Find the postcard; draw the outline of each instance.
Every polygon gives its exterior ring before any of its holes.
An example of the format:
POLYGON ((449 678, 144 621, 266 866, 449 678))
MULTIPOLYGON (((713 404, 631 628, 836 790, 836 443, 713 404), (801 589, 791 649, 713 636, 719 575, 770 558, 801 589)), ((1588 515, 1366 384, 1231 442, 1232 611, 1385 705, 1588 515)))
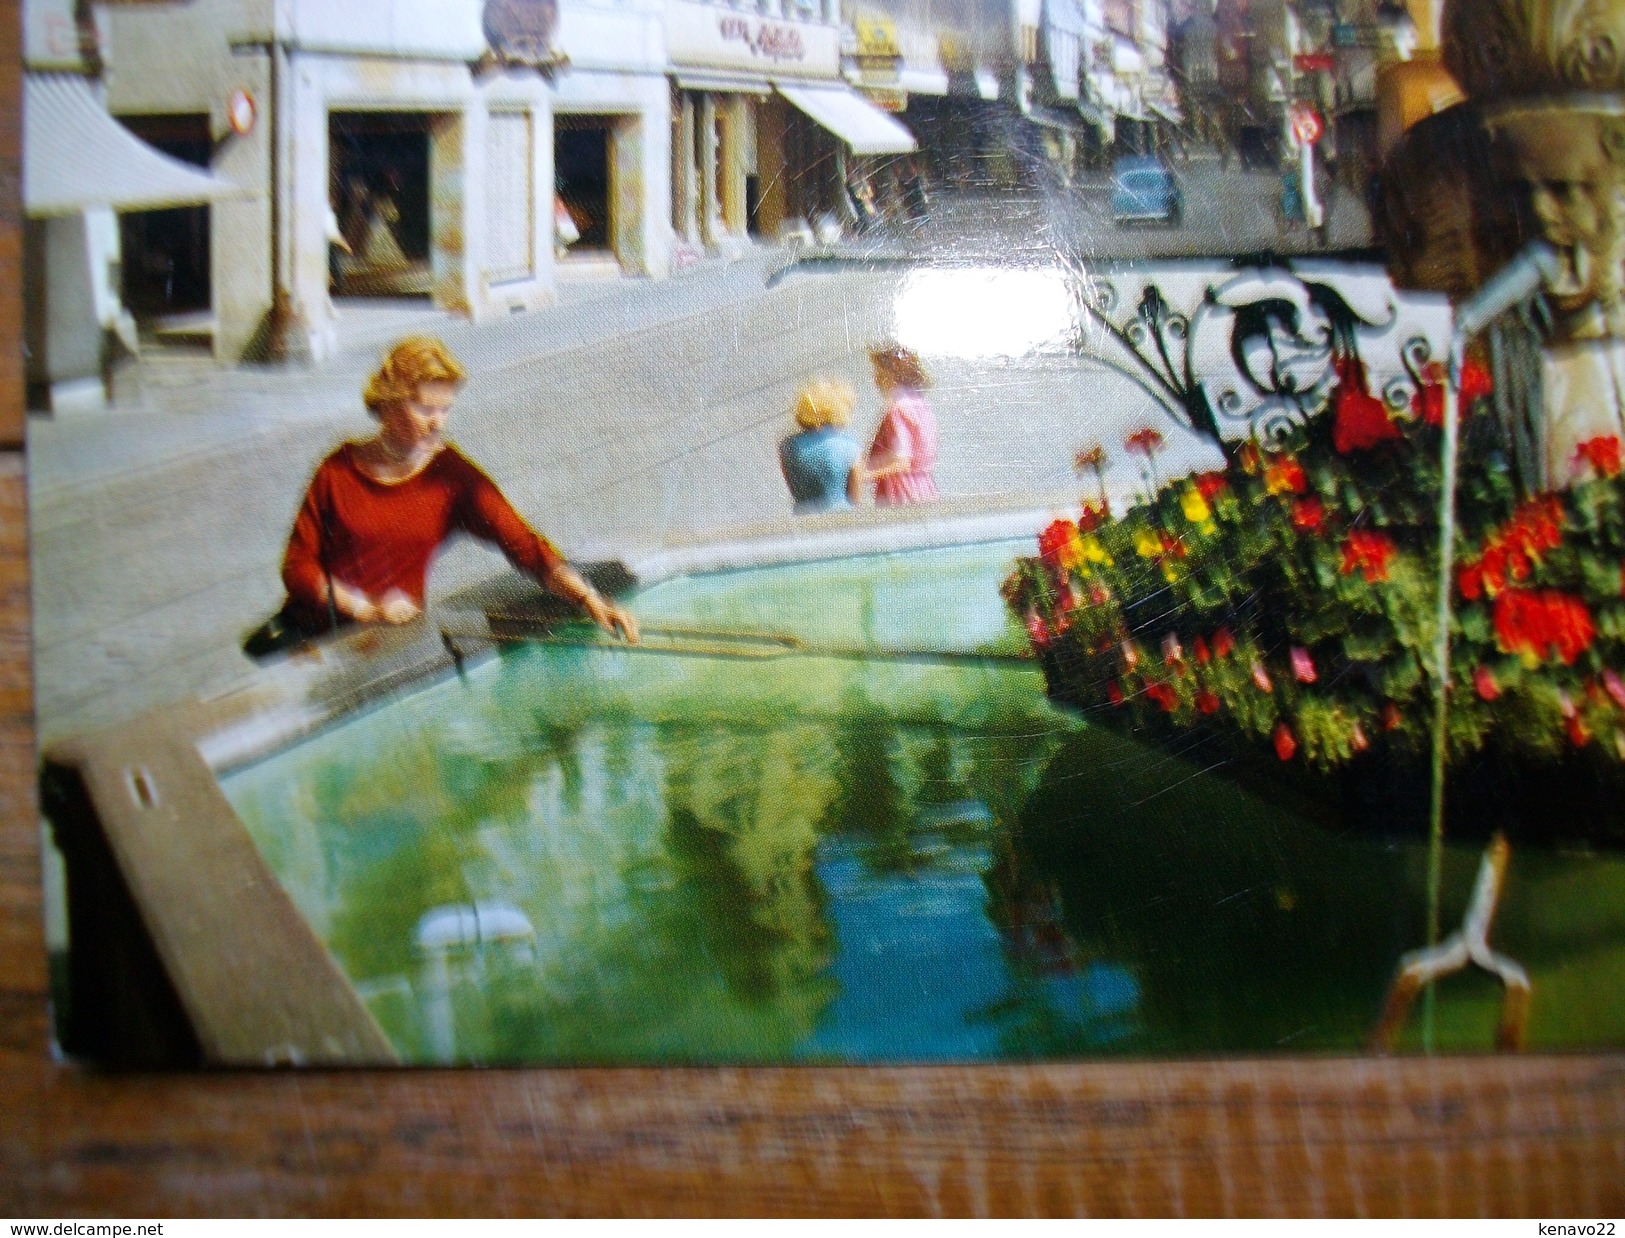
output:
POLYGON ((408 0, 25 3, 24 181, 34 648, 55 1031, 66 1055, 111 1065, 867 1064, 1609 1049, 1625 1044, 1625 85, 1620 0, 964 0, 408 0))

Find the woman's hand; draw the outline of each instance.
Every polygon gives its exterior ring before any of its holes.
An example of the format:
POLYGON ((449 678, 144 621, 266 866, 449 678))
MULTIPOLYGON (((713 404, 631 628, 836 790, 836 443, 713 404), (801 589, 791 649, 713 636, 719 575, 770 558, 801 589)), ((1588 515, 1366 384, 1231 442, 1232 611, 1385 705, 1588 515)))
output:
POLYGON ((636 644, 640 640, 636 618, 623 608, 605 599, 595 591, 591 591, 581 600, 581 604, 597 625, 612 635, 620 636, 630 643, 636 644))
POLYGON ((552 592, 582 607, 596 624, 612 635, 622 637, 630 643, 637 643, 639 639, 638 625, 634 617, 623 608, 603 598, 597 590, 566 564, 559 563, 539 582, 552 592))
POLYGON ((335 580, 330 583, 331 599, 334 609, 339 613, 361 623, 375 623, 383 620, 383 614, 378 605, 360 591, 335 580))
POLYGON ((377 623, 404 624, 418 617, 422 609, 400 590, 392 590, 376 602, 360 591, 335 580, 332 585, 332 600, 337 611, 360 623, 377 623))
POLYGON ((403 593, 397 590, 393 590, 381 599, 376 608, 382 621, 392 624, 403 624, 411 621, 421 615, 421 608, 403 593))

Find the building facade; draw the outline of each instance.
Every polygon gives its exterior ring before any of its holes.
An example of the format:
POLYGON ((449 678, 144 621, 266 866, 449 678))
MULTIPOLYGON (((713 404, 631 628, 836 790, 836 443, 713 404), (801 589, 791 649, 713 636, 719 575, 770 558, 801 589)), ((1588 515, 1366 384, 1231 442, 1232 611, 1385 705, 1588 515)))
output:
MULTIPOLYGON (((573 261, 610 272, 662 276, 669 263, 668 185, 669 127, 660 0, 577 1, 561 9, 545 0, 197 0, 106 5, 108 107, 132 128, 202 149, 212 170, 248 191, 241 200, 212 207, 206 229, 194 230, 186 262, 206 275, 144 307, 151 316, 199 320, 219 360, 286 355, 321 359, 336 345, 335 301, 352 296, 415 297, 478 320, 546 305, 557 295, 560 205, 572 217, 573 261)), ((163 265, 135 237, 125 263, 163 265)))
MULTIPOLYGON (((93 11, 70 0, 29 0, 23 10, 24 96, 23 100, 24 316, 29 407, 54 412, 97 411, 106 406, 108 381, 118 360, 140 347, 136 327, 124 304, 130 268, 122 257, 121 220, 178 220, 182 229, 201 212, 206 219, 210 203, 229 201, 239 193, 232 185, 139 139, 107 113, 102 76, 105 64, 103 31, 93 11)), ((170 280, 185 278, 185 272, 169 271, 170 280)))

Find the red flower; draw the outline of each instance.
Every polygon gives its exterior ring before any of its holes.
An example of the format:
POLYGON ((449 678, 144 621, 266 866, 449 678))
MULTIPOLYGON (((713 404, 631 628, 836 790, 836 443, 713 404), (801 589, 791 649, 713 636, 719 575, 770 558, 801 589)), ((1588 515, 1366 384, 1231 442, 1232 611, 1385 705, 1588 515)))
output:
POLYGON ((1487 536, 1480 558, 1464 563, 1458 574, 1458 586, 1465 600, 1475 600, 1482 595, 1493 598, 1511 583, 1526 580, 1544 553, 1558 547, 1562 540, 1563 509, 1559 500, 1550 495, 1523 503, 1505 523, 1487 536))
POLYGON ((1163 530, 1159 535, 1163 553, 1181 559, 1188 557, 1189 551, 1182 539, 1163 530))
POLYGON ((1291 760, 1297 749, 1297 742, 1290 728, 1284 721, 1277 723, 1272 736, 1274 747, 1279 759, 1284 762, 1291 760))
POLYGON ((1243 471, 1251 476, 1259 471, 1262 459, 1262 455, 1256 443, 1250 440, 1243 444, 1238 453, 1238 462, 1243 471))
POLYGON ((1251 676, 1256 687, 1262 692, 1268 693, 1272 691, 1272 684, 1264 665, 1259 661, 1255 660, 1251 667, 1251 676))
POLYGON ((1082 562, 1079 534, 1077 526, 1065 519, 1057 519, 1038 534, 1038 549, 1043 562, 1053 571, 1059 573, 1067 571, 1082 562))
POLYGON ((1124 640, 1121 645, 1125 670, 1131 671, 1135 669, 1139 662, 1139 653, 1138 648, 1132 641, 1124 640))
POLYGON ((1396 731, 1403 723, 1403 715, 1396 703, 1392 701, 1385 703, 1381 716, 1385 731, 1396 731))
POLYGON ((1103 446, 1097 443, 1086 449, 1080 451, 1076 454, 1075 461, 1076 469, 1080 472, 1086 469, 1100 470, 1104 465, 1107 458, 1106 452, 1103 446))
POLYGON ((1570 665, 1590 646, 1595 635, 1595 626, 1589 611, 1581 599, 1555 591, 1508 589, 1497 597, 1492 615, 1499 647, 1504 651, 1535 659, 1556 656, 1564 665, 1570 665))
POLYGON ((1110 517, 1110 509, 1108 501, 1097 504, 1083 502, 1077 525, 1081 533, 1088 533, 1094 531, 1106 519, 1110 517))
POLYGON ((1170 666, 1183 663, 1184 659, 1183 648, 1176 633, 1167 633, 1162 643, 1162 648, 1165 664, 1170 666))
MULTIPOLYGON (((1234 652, 1235 646, 1234 640, 1227 628, 1220 627, 1214 634, 1212 642, 1212 649, 1215 656, 1221 658, 1228 657, 1234 652)), ((1621 573, 1625 573, 1624 567, 1621 573)))
POLYGON ((1316 682, 1318 675, 1310 654, 1306 649, 1299 647, 1292 647, 1289 652, 1289 657, 1295 678, 1301 683, 1310 684, 1316 682))
POLYGON ((1480 666, 1475 669, 1473 679, 1475 690, 1480 698, 1487 702, 1494 701, 1500 694, 1500 689, 1488 668, 1480 666))
POLYGON ((1156 703, 1166 712, 1172 713, 1177 706, 1178 702, 1177 696, 1172 686, 1166 683, 1153 683, 1147 685, 1145 691, 1147 696, 1156 703))
POLYGON ((1035 611, 1027 611, 1027 637, 1039 648, 1047 648, 1055 638, 1043 621, 1043 616, 1035 611))
POLYGON ((1316 533, 1322 529, 1326 512, 1319 499, 1311 496, 1294 501, 1291 511, 1291 519, 1294 527, 1303 532, 1316 533))
POLYGON ((1212 653, 1210 647, 1204 637, 1198 635, 1194 642, 1194 655, 1198 665, 1206 665, 1211 661, 1212 653))
POLYGON ((1353 726, 1349 739, 1352 750, 1357 753, 1366 751, 1369 747, 1369 741, 1361 724, 1357 720, 1353 726))
POLYGON ((1106 691, 1108 699, 1113 706, 1120 706, 1124 704, 1125 698, 1121 689, 1116 681, 1112 681, 1108 683, 1106 691))
MULTIPOLYGON (((1412 411, 1421 420, 1434 427, 1442 427, 1446 373, 1443 364, 1435 362, 1427 367, 1422 376, 1422 381, 1412 400, 1412 411)), ((1471 409, 1477 400, 1491 393, 1494 385, 1487 370, 1475 361, 1467 360, 1463 366, 1459 395, 1458 408, 1464 412, 1471 409)))
POLYGON ((1195 485, 1204 500, 1210 503, 1222 492, 1228 488, 1228 479, 1223 472, 1214 471, 1197 474, 1193 479, 1195 485))
POLYGON ((1139 454, 1151 456, 1161 449, 1164 441, 1163 435, 1154 428, 1145 427, 1129 435, 1124 442, 1126 448, 1139 454))
POLYGON ((1386 404, 1368 392, 1364 365, 1356 358, 1350 357, 1341 360, 1337 365, 1339 381, 1332 398, 1335 413, 1334 430, 1334 447, 1339 454, 1368 449, 1382 442, 1401 439, 1403 434, 1390 416, 1386 404))
POLYGON ((1026 627, 1030 640, 1034 646, 1040 649, 1046 648, 1053 641, 1053 635, 1038 612, 1034 610, 1029 612, 1026 618, 1026 627))
POLYGON ((1578 714, 1574 713, 1568 716, 1565 721, 1565 728, 1570 742, 1576 747, 1585 747, 1593 738, 1592 733, 1578 714))
POLYGON ((1294 455, 1281 455, 1267 464, 1264 469, 1265 490, 1270 494, 1275 495, 1286 493, 1301 494, 1307 489, 1307 479, 1304 471, 1294 455))
POLYGON ((1343 547, 1343 559, 1340 570, 1342 575, 1350 575, 1357 571, 1361 572, 1369 584, 1388 580, 1390 560, 1396 552, 1395 544, 1383 534, 1357 530, 1350 533, 1343 547))
POLYGON ((1221 701, 1212 691, 1202 690, 1195 698, 1195 706, 1202 714, 1212 714, 1220 708, 1221 701))
POLYGON ((1617 476, 1622 471, 1622 451, 1620 437, 1609 435, 1596 437, 1580 443, 1576 448, 1575 463, 1589 465, 1596 476, 1605 478, 1617 476))
POLYGON ((1463 408, 1469 407, 1478 400, 1491 394, 1493 390, 1493 383, 1490 373, 1475 360, 1469 359, 1464 362, 1461 380, 1460 400, 1463 408))
MULTIPOLYGON (((1460 569, 1458 576, 1458 587, 1463 599, 1474 602, 1482 595, 1484 584, 1484 573, 1481 563, 1471 562, 1460 569)), ((1622 572, 1622 587, 1625 587, 1625 572, 1622 572)))

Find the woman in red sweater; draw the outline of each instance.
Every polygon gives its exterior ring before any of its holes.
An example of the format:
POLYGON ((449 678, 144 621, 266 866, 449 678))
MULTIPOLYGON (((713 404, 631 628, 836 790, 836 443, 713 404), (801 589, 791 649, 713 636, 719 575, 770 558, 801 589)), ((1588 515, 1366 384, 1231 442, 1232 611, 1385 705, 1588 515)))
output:
POLYGON ((319 465, 296 519, 284 559, 282 577, 289 596, 280 618, 288 627, 307 637, 330 629, 336 621, 404 623, 422 614, 429 566, 437 550, 452 533, 462 530, 498 547, 515 566, 555 594, 579 605, 605 630, 636 642, 638 624, 627 611, 607 600, 570 568, 556 549, 528 526, 489 478, 440 433, 466 374, 439 340, 420 336, 399 342, 364 389, 363 402, 381 425, 375 438, 343 444, 319 465))

